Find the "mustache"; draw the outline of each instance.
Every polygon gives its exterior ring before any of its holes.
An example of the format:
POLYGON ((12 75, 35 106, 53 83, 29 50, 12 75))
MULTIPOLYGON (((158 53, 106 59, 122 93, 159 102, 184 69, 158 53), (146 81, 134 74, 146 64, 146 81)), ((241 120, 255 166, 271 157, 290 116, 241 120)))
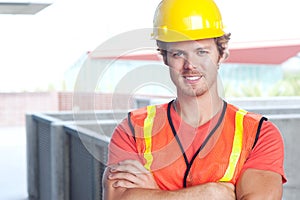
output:
POLYGON ((183 76, 204 76, 204 73, 200 71, 196 70, 185 70, 180 74, 183 76))

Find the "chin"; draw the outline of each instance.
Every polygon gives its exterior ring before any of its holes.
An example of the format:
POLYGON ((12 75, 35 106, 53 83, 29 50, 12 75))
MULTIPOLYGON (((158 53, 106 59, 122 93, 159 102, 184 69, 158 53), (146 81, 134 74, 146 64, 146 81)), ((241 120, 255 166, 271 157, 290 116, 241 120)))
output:
POLYGON ((208 91, 206 90, 199 90, 199 89, 195 91, 196 90, 190 90, 192 89, 188 90, 184 90, 183 93, 184 94, 188 96, 195 97, 202 96, 208 91))

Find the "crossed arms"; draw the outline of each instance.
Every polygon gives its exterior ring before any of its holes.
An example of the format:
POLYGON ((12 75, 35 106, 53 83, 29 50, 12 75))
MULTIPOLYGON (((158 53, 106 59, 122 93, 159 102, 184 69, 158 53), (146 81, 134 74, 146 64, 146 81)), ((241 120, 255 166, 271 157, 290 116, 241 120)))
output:
POLYGON ((186 199, 190 200, 199 199, 206 200, 204 199, 215 200, 221 199, 224 200, 269 200, 280 200, 282 197, 282 176, 277 173, 269 171, 252 169, 247 169, 241 176, 235 186, 230 183, 212 182, 178 190, 170 191, 160 190, 156 183, 152 174, 143 167, 140 162, 133 160, 126 160, 115 165, 112 165, 106 168, 103 178, 103 182, 104 200, 130 200, 141 199, 145 200, 152 199, 181 200, 186 199))

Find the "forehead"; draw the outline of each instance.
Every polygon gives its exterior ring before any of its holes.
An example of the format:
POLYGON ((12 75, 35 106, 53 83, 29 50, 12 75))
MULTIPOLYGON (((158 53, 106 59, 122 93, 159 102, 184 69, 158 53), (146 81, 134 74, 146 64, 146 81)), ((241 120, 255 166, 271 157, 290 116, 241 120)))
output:
POLYGON ((202 48, 209 49, 215 48, 216 46, 214 39, 204 39, 200 40, 185 41, 179 42, 172 42, 167 44, 167 49, 172 49, 185 50, 189 50, 202 48))

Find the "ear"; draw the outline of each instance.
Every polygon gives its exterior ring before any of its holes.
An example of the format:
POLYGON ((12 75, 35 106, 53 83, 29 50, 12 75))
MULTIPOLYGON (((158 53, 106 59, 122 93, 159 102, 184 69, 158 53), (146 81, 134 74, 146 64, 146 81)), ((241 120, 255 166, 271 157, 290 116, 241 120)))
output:
POLYGON ((224 62, 229 56, 230 55, 228 47, 228 43, 226 43, 225 45, 224 43, 224 48, 223 55, 220 57, 219 62, 220 63, 224 62))
POLYGON ((165 65, 167 65, 168 61, 167 63, 167 51, 162 49, 158 49, 158 51, 159 51, 165 65))
POLYGON ((165 55, 163 56, 164 64, 168 66, 168 62, 167 55, 165 55))

